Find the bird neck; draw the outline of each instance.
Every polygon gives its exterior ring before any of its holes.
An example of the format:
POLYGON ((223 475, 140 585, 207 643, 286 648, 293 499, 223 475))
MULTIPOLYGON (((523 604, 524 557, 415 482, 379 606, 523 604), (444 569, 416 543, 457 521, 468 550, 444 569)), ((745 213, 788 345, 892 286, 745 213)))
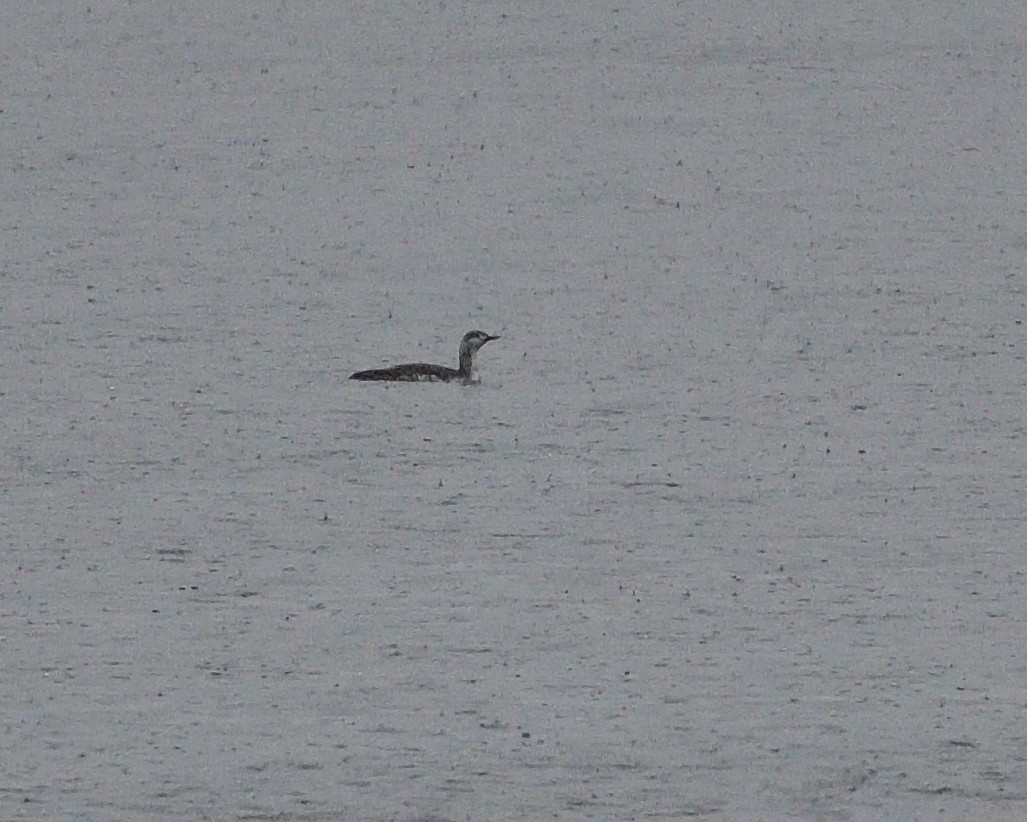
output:
POLYGON ((462 345, 459 354, 459 371, 462 377, 466 379, 470 379, 475 365, 475 356, 476 352, 472 350, 469 346, 462 345))

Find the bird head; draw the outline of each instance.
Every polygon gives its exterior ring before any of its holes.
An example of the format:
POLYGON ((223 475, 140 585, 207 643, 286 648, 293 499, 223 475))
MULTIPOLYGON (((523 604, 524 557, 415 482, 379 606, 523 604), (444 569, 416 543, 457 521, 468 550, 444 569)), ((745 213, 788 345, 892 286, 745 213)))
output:
POLYGON ((493 336, 479 330, 473 330, 465 334, 462 340, 461 347, 471 352, 475 352, 488 342, 501 338, 497 335, 493 336))

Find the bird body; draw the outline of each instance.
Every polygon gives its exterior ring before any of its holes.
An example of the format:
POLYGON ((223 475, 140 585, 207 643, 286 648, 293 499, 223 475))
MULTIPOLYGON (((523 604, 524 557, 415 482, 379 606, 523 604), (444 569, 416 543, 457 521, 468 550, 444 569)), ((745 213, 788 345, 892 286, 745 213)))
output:
POLYGON ((459 367, 455 369, 440 365, 425 363, 408 363, 387 368, 358 371, 351 375, 350 379, 368 381, 446 382, 458 381, 468 384, 472 382, 475 370, 477 352, 485 343, 501 338, 476 330, 466 333, 461 342, 459 352, 459 367))

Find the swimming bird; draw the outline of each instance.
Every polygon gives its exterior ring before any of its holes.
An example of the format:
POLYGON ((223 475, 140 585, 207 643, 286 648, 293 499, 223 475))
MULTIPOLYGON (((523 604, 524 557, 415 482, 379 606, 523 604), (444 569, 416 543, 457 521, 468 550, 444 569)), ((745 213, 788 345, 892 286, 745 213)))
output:
POLYGON ((473 330, 466 333, 462 339, 459 350, 459 367, 455 369, 440 365, 424 363, 412 363, 402 364, 387 368, 359 371, 351 375, 349 379, 360 380, 431 382, 440 381, 444 382, 457 381, 469 384, 473 381, 476 365, 476 355, 480 348, 490 341, 500 339, 499 335, 493 336, 479 330, 473 330))

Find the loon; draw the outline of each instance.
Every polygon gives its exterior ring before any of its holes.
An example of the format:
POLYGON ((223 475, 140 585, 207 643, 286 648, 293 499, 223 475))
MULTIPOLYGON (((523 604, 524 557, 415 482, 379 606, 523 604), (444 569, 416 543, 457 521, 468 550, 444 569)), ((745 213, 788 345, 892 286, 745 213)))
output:
POLYGON ((387 368, 359 371, 351 375, 349 379, 360 380, 427 382, 440 382, 462 381, 465 385, 471 383, 475 369, 475 360, 478 350, 487 343, 501 337, 491 335, 479 330, 472 330, 465 334, 459 347, 459 367, 455 369, 440 365, 424 363, 408 363, 387 368))

